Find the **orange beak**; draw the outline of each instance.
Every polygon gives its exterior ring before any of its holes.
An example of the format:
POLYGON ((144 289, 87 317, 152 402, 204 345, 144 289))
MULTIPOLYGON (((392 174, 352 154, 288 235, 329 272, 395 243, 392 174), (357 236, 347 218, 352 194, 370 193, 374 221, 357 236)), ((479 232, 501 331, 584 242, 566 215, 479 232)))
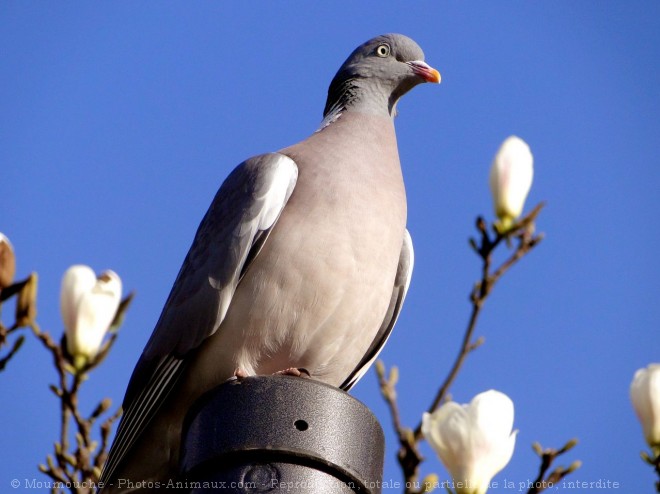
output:
POLYGON ((422 61, 412 61, 407 63, 412 69, 414 73, 422 78, 427 82, 436 83, 441 83, 441 76, 438 70, 435 69, 422 61))

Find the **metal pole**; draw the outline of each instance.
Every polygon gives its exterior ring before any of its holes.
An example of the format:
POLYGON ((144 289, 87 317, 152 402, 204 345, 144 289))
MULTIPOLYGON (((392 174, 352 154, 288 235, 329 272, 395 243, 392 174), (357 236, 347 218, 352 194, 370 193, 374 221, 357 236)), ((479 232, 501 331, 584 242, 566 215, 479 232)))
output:
POLYGON ((203 396, 189 413, 184 431, 181 469, 183 486, 192 494, 219 492, 230 494, 276 493, 299 494, 381 494, 384 447, 384 436, 379 423, 367 407, 345 392, 312 379, 278 375, 249 377, 226 382, 203 396))

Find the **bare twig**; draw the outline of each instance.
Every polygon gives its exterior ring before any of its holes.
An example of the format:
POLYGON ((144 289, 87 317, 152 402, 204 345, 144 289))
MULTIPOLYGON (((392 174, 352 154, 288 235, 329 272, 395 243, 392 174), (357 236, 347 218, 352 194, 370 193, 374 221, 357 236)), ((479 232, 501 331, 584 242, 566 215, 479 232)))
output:
POLYGON ((659 480, 655 482, 656 492, 660 493, 660 447, 652 448, 652 454, 647 453, 649 452, 643 451, 641 453, 641 458, 647 463, 653 467, 655 472, 658 476, 659 480))
MULTIPOLYGON (((545 204, 541 203, 508 230, 502 232, 493 227, 494 235, 491 239, 485 219, 478 217, 476 224, 480 237, 480 243, 470 238, 470 244, 482 260, 481 279, 475 284, 470 295, 472 310, 459 352, 447 376, 435 396, 428 411, 433 412, 447 396, 450 388, 457 376, 468 354, 475 350, 484 342, 483 338, 472 340, 477 321, 485 301, 499 279, 515 264, 534 248, 542 239, 543 235, 534 235, 534 222, 545 204), (492 270, 492 253, 503 240, 509 245, 513 240, 517 241, 516 249, 496 270, 492 270)), ((390 372, 390 377, 386 378, 384 364, 379 361, 376 366, 381 392, 389 408, 394 428, 399 440, 400 446, 397 456, 406 484, 404 494, 419 494, 427 489, 417 490, 412 487, 418 485, 419 466, 423 460, 418 445, 422 437, 422 422, 413 430, 402 425, 397 403, 395 385, 399 374, 394 366, 390 372)))
POLYGON ((401 423, 400 416, 396 399, 396 391, 395 387, 398 380, 398 368, 394 365, 390 370, 389 378, 385 376, 386 373, 385 364, 380 360, 376 362, 376 370, 382 395, 389 407, 393 422, 393 426, 397 432, 403 432, 403 427, 401 423))
MULTIPOLYGON (((32 272, 26 279, 3 288, 0 292, 0 304, 12 296, 16 297, 15 322, 7 328, 0 320, 0 349, 6 345, 10 334, 19 329, 30 328, 34 335, 51 355, 57 375, 57 383, 48 386, 58 399, 60 412, 60 425, 59 438, 54 444, 54 453, 46 455, 46 463, 38 465, 38 469, 55 482, 50 490, 54 494, 61 494, 66 487, 74 494, 91 494, 100 477, 101 468, 107 457, 109 449, 109 438, 114 424, 121 415, 121 407, 99 425, 100 443, 93 440, 94 424, 113 406, 109 398, 102 400, 87 417, 81 414, 78 397, 81 384, 87 379, 88 372, 100 364, 105 358, 115 342, 126 312, 134 296, 133 291, 121 301, 109 329, 110 336, 102 346, 94 358, 89 359, 84 366, 77 368, 73 366, 74 356, 68 354, 65 336, 60 342, 55 342, 48 332, 43 332, 36 320, 38 275, 32 272)), ((8 353, 0 358, 0 371, 2 371, 24 342, 25 336, 21 334, 14 342, 8 353)))
POLYGON ((0 359, 0 371, 3 371, 9 361, 18 351, 21 347, 25 339, 24 335, 20 335, 14 342, 11 349, 5 356, 0 359))
POLYGON ((112 416, 111 416, 102 423, 100 427, 101 437, 101 444, 94 461, 95 475, 97 481, 100 477, 100 471, 107 458, 110 446, 109 439, 113 424, 122 416, 122 409, 120 406, 112 416))
MULTIPOLYGON (((101 468, 107 456, 109 448, 109 438, 113 425, 121 414, 121 407, 102 423, 99 428, 101 439, 100 443, 92 439, 93 427, 96 421, 111 408, 111 400, 107 398, 101 401, 87 418, 80 411, 78 395, 81 384, 86 380, 86 372, 97 365, 100 361, 94 360, 83 369, 77 370, 70 364, 71 356, 67 354, 64 340, 58 345, 47 332, 43 332, 34 320, 29 324, 35 336, 51 354, 58 377, 58 384, 49 387, 60 400, 60 436, 54 447, 54 455, 47 455, 46 465, 39 465, 39 470, 55 481, 68 485, 71 493, 78 494, 89 494, 93 492, 93 487, 99 480, 101 468), (75 434, 69 429, 72 424, 75 428, 75 434), (69 442, 71 437, 76 438, 74 443, 69 442)), ((114 333, 104 347, 104 358, 118 334, 114 333)), ((60 488, 55 486, 51 492, 58 494, 64 491, 60 488)))
MULTIPOLYGON (((495 237, 491 239, 485 220, 481 217, 477 218, 476 226, 481 236, 480 245, 474 239, 470 239, 470 244, 482 260, 482 278, 474 286, 469 298, 472 305, 472 310, 459 352, 453 365, 447 377, 439 389, 427 412, 431 413, 442 403, 469 353, 479 347, 484 342, 481 338, 473 342, 472 340, 477 321, 485 301, 500 278, 517 262, 534 248, 542 240, 543 236, 532 234, 534 222, 544 204, 540 203, 531 212, 512 227, 509 231, 502 233, 495 229, 495 237), (492 259, 492 254, 496 247, 505 239, 518 239, 518 245, 514 253, 499 266, 495 271, 491 273, 492 259)), ((422 425, 421 420, 414 432, 416 441, 422 438, 422 425)))
MULTIPOLYGON (((17 296, 17 307, 16 320, 10 327, 6 327, 0 320, 0 349, 4 347, 8 342, 8 336, 12 333, 28 325, 29 323, 29 318, 24 317, 22 310, 26 304, 26 299, 31 298, 23 296, 23 292, 31 290, 35 292, 36 275, 32 274, 26 279, 13 284, 0 290, 0 304, 13 296, 17 296), (23 306, 19 308, 19 302, 23 306)), ((13 342, 12 347, 6 355, 0 359, 0 371, 4 371, 9 361, 16 355, 24 342, 25 338, 22 334, 13 342)), ((36 308, 30 312, 34 315, 36 308)))
POLYGON ((376 370, 379 382, 381 393, 389 408, 392 419, 394 429, 399 439, 400 447, 397 454, 398 460, 403 472, 406 487, 404 492, 407 494, 415 494, 420 491, 413 490, 411 486, 416 485, 418 474, 418 466, 424 460, 418 448, 418 444, 411 429, 403 426, 401 421, 398 407, 395 387, 398 380, 398 368, 394 366, 390 369, 389 378, 386 377, 386 371, 384 363, 379 360, 376 364, 376 370))
POLYGON ((541 457, 541 463, 538 475, 528 490, 526 494, 538 494, 549 488, 553 487, 567 475, 578 469, 582 465, 579 460, 572 463, 567 467, 557 467, 546 476, 547 473, 556 458, 574 447, 578 443, 577 439, 572 439, 564 445, 561 449, 557 450, 552 448, 543 449, 539 443, 533 443, 533 450, 541 457))

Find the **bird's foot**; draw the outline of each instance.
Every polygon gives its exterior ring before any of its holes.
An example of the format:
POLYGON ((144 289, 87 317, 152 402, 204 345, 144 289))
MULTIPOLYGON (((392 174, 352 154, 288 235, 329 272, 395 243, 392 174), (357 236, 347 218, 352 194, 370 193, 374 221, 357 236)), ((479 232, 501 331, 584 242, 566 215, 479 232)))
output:
POLYGON ((249 377, 249 375, 246 370, 245 370, 241 368, 237 368, 234 372, 233 377, 238 378, 244 378, 249 377))
MULTIPOLYGON (((292 367, 274 373, 273 375, 284 375, 289 376, 309 378, 311 377, 310 373, 307 369, 303 368, 298 368, 292 367)), ((236 368, 232 376, 226 381, 237 381, 241 379, 249 377, 250 375, 247 371, 241 368, 236 368)))
POLYGON ((227 381, 227 382, 236 381, 250 376, 249 375, 244 369, 238 368, 234 371, 232 378, 231 376, 227 381))
POLYGON ((294 367, 286 369, 274 373, 274 375, 284 375, 298 377, 302 377, 309 378, 311 377, 310 373, 307 369, 303 368, 297 368, 294 367))

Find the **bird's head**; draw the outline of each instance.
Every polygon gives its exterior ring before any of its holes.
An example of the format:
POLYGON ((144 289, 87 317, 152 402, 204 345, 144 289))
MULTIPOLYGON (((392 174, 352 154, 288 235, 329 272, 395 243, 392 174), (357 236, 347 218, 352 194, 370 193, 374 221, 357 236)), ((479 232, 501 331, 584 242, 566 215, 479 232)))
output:
POLYGON ((385 34, 374 38, 357 47, 340 68, 330 85, 324 116, 330 112, 355 107, 370 113, 381 113, 386 111, 393 116, 397 100, 415 86, 425 82, 439 83, 441 78, 439 72, 424 62, 424 53, 416 42, 406 36, 398 34, 385 34))

